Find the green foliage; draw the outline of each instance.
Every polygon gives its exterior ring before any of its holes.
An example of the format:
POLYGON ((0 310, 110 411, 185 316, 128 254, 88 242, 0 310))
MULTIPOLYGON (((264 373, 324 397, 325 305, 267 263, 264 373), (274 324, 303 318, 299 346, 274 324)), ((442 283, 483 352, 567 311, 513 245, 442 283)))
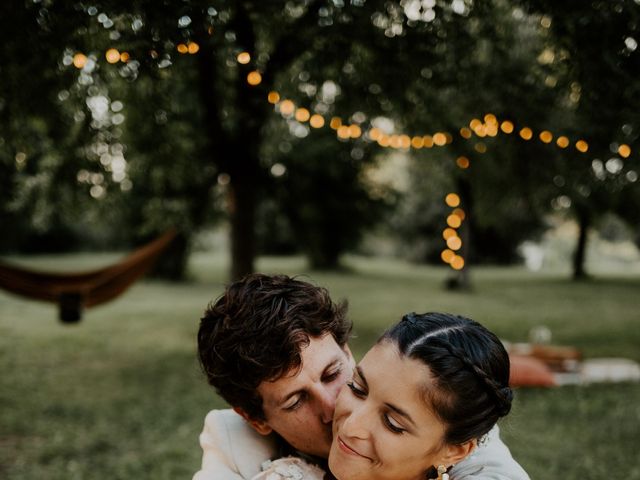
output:
MULTIPOLYGON (((258 229, 263 247, 265 233, 272 230, 259 208, 276 208, 293 234, 272 246, 301 241, 313 264, 330 265, 353 246, 380 213, 370 187, 361 181, 378 149, 367 136, 341 145, 326 126, 318 135, 296 136, 308 124, 280 118, 265 98, 273 90, 329 120, 333 115, 364 130, 385 120, 391 133, 421 134, 448 130, 453 139, 442 158, 442 182, 431 186, 423 199, 406 201, 426 205, 448 187, 463 190, 469 218, 471 256, 482 260, 511 261, 519 241, 537 234, 548 211, 567 210, 577 218, 597 217, 611 210, 630 220, 637 201, 638 154, 624 160, 616 153, 623 142, 636 152, 640 117, 632 101, 638 89, 637 8, 636 2, 553 2, 538 0, 435 1, 431 6, 415 1, 367 1, 219 2, 214 6, 199 0, 169 2, 109 0, 98 4, 46 0, 31 2, 6 2, 1 6, 0 89, 0 220, 14 232, 0 243, 3 251, 54 241, 66 247, 119 245, 141 241, 172 225, 181 228, 185 241, 173 274, 183 269, 193 233, 226 215, 231 225, 232 272, 235 277, 252 269, 258 229), (534 141, 525 141, 513 134, 462 140, 458 129, 488 112, 534 130, 534 141), (536 142, 542 129, 590 141, 587 155, 536 142), (472 167, 465 173, 449 167, 460 154, 470 157, 472 167), (285 166, 289 173, 276 178, 269 171, 276 162, 285 166), (260 71, 262 82, 254 86, 247 84, 248 72, 260 71), (248 64, 237 62, 239 52, 250 52, 248 64), (119 50, 110 64, 104 54, 111 48, 119 50), (347 150, 365 152, 355 160, 347 150), (293 151, 280 151, 285 144, 296 145, 293 151), (320 189, 333 184, 331 196, 320 189), (304 152, 306 162, 291 152, 304 152), (33 46, 25 56, 24 45, 33 46)), ((431 213, 412 220, 409 206, 403 210, 410 237, 429 235, 422 243, 435 246, 439 233, 435 220, 440 207, 419 208, 431 213)), ((411 196, 425 190, 424 185, 413 184, 411 196)))
POLYGON ((279 211, 286 220, 292 238, 307 257, 312 268, 323 269, 338 267, 341 254, 357 247, 365 229, 379 223, 390 204, 381 197, 381 193, 368 187, 365 180, 360 178, 363 166, 371 163, 371 142, 341 142, 336 140, 333 132, 319 130, 309 132, 310 139, 284 140, 277 151, 264 154, 266 161, 274 162, 271 169, 276 175, 272 193, 279 211))

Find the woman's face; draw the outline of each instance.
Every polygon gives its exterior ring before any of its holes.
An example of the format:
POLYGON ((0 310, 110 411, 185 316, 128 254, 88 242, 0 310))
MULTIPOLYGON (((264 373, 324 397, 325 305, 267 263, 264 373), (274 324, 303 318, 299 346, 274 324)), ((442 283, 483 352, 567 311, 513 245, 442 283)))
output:
POLYGON ((425 399, 425 389, 431 388, 430 371, 422 362, 408 358, 401 357, 395 345, 389 342, 384 342, 373 347, 365 356, 356 369, 352 382, 343 387, 338 397, 333 422, 333 439, 329 459, 329 468, 338 480, 379 479, 389 480, 424 479, 425 472, 432 466, 442 464, 449 466, 464 455, 462 446, 449 446, 444 444, 445 425, 431 410, 425 399))

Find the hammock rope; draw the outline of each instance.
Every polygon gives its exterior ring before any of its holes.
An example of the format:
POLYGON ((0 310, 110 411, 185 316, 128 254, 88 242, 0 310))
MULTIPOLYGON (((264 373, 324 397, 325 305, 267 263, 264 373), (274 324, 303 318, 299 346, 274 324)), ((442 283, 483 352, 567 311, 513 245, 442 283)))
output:
POLYGON ((88 308, 110 301, 124 292, 137 280, 149 271, 163 251, 171 244, 177 234, 176 229, 171 229, 156 239, 134 251, 122 260, 110 266, 85 272, 57 273, 37 271, 13 266, 0 262, 0 287, 15 294, 31 299, 57 303, 59 307, 60 320, 66 323, 78 322, 81 318, 83 308, 88 308))

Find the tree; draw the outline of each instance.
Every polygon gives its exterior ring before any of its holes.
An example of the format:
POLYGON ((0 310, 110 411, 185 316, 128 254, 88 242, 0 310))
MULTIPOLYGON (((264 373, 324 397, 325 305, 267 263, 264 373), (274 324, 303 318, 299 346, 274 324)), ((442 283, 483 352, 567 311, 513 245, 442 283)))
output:
POLYGON ((564 107, 574 131, 587 139, 588 152, 579 159, 570 157, 566 169, 558 174, 556 181, 559 193, 570 207, 579 225, 580 232, 573 260, 573 277, 579 279, 586 277, 584 262, 588 231, 602 214, 610 211, 622 213, 632 222, 634 216, 628 216, 625 204, 638 195, 637 181, 640 164, 638 159, 640 116, 634 100, 639 93, 640 54, 637 49, 638 21, 640 17, 640 9, 634 1, 608 2, 554 2, 543 0, 534 0, 524 3, 530 11, 540 15, 548 25, 550 33, 548 50, 552 61, 559 63, 566 69, 570 89, 564 107))
MULTIPOLYGON (((255 221, 257 196, 271 180, 260 160, 264 127, 272 117, 273 107, 266 102, 268 93, 279 89, 280 84, 306 84, 305 90, 287 92, 294 100, 324 109, 323 114, 351 112, 354 104, 389 113, 415 104, 415 99, 403 97, 396 68, 406 68, 408 78, 422 70, 424 64, 437 60, 437 35, 455 30, 455 23, 463 21, 446 8, 434 22, 417 22, 404 16, 401 3, 305 1, 295 2, 222 2, 215 7, 199 1, 161 4, 145 1, 133 3, 114 0, 97 5, 50 1, 17 6, 19 18, 10 10, 5 17, 17 25, 29 23, 43 46, 29 71, 44 70, 57 82, 54 87, 28 89, 28 95, 59 97, 39 118, 46 124, 59 124, 77 131, 79 135, 47 138, 54 151, 75 151, 74 158, 63 158, 64 182, 54 182, 55 190, 67 184, 71 191, 78 181, 86 187, 70 192, 70 197, 87 190, 97 199, 115 195, 118 189, 135 193, 120 195, 142 210, 142 234, 152 226, 176 217, 193 226, 202 224, 204 205, 211 205, 212 178, 224 178, 228 189, 231 232, 232 278, 252 271, 255 252, 255 221), (158 137, 149 132, 149 125, 172 122, 184 112, 203 127, 183 130, 194 138, 195 148, 172 148, 178 137, 172 133, 155 149, 158 137), (185 184, 176 189, 176 182, 155 171, 171 156, 168 151, 203 175, 187 189, 192 199, 184 204, 185 184), (310 92, 324 83, 331 79, 342 93, 332 104, 325 103, 323 97, 310 92), (151 108, 171 94, 163 81, 172 82, 184 97, 172 103, 185 110, 151 108), (115 175, 108 156, 115 145, 120 173, 124 157, 116 150, 127 146, 126 177, 115 175), (289 79, 303 71, 310 72, 313 79, 297 83, 289 79), (392 67, 380 71, 380 57, 395 59, 392 67), (155 151, 153 173, 142 165, 149 163, 149 151, 155 151), (176 203, 158 198, 176 192, 176 203), (146 193, 139 187, 152 179, 146 193), (376 84, 368 74, 375 72, 376 84), (161 213, 169 206, 169 215, 161 213)), ((36 171, 48 169, 42 163, 36 171)))
MULTIPOLYGON (((412 123, 438 126, 438 130, 451 132, 450 141, 435 153, 433 149, 414 154, 416 160, 413 169, 423 173, 412 173, 411 195, 416 208, 407 215, 403 223, 411 228, 417 227, 432 236, 426 255, 429 260, 440 261, 440 253, 446 246, 441 234, 447 226, 445 219, 454 210, 445 205, 445 196, 450 192, 458 195, 465 218, 457 234, 463 239, 459 252, 465 262, 465 267, 457 272, 448 283, 452 286, 469 286, 468 265, 475 263, 508 263, 518 258, 517 248, 523 240, 539 234, 544 229, 544 217, 549 207, 549 189, 556 153, 540 142, 522 139, 517 133, 527 125, 553 125, 555 109, 548 107, 557 103, 562 94, 548 78, 558 73, 546 65, 541 65, 537 59, 544 45, 544 33, 538 19, 527 16, 523 11, 503 2, 488 2, 478 7, 480 11, 465 26, 474 41, 464 49, 460 49, 454 63, 446 69, 448 81, 446 85, 432 91, 427 84, 416 82, 414 88, 430 109, 415 111, 412 123), (414 220, 423 216, 428 225, 414 220)), ((444 74, 436 71, 433 76, 444 74)))

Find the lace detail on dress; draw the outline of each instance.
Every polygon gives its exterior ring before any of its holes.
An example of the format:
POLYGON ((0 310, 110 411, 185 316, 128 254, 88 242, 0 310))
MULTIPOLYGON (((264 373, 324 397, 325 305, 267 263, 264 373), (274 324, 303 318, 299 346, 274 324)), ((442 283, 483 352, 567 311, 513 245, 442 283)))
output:
POLYGON ((262 464, 262 472, 256 475, 252 480, 323 480, 325 472, 315 465, 311 464, 300 458, 296 457, 286 457, 271 461, 267 461, 262 464))

